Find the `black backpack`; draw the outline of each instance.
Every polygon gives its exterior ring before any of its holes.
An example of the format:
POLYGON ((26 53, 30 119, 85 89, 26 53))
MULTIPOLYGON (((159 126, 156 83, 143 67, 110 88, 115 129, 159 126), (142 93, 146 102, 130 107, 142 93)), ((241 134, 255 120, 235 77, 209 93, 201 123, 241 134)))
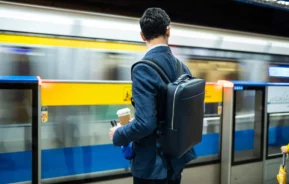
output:
MULTIPOLYGON (((203 122, 204 114, 205 80, 201 79, 197 79, 187 74, 183 74, 183 65, 180 61, 176 59, 177 63, 178 79, 174 81, 170 81, 166 74, 166 72, 159 66, 155 62, 147 60, 142 60, 132 65, 131 72, 137 64, 143 63, 148 65, 158 72, 161 77, 166 83, 167 87, 163 93, 166 96, 162 99, 166 101, 161 105, 163 113, 164 121, 159 120, 158 125, 160 131, 156 131, 159 136, 159 142, 161 146, 161 149, 165 155, 174 158, 179 158, 202 140, 203 122)), ((133 100, 132 103, 134 105, 133 100)))

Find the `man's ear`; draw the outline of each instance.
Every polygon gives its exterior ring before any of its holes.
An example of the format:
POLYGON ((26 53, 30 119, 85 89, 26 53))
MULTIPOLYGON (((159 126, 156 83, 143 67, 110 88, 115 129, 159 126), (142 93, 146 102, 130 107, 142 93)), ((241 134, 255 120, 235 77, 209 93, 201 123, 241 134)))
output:
POLYGON ((146 42, 147 41, 143 33, 141 31, 140 33, 141 37, 144 42, 146 42))
POLYGON ((168 26, 166 30, 166 37, 170 37, 170 26, 168 26))

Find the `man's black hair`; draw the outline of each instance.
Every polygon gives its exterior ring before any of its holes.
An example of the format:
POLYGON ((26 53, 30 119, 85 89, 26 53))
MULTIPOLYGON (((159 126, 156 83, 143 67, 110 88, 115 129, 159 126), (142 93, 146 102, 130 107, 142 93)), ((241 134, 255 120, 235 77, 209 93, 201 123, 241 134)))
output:
POLYGON ((149 41, 160 36, 165 36, 166 31, 168 26, 169 26, 171 21, 170 18, 165 11, 160 8, 148 8, 144 13, 139 22, 140 22, 140 24, 141 30, 144 35, 145 39, 149 41))

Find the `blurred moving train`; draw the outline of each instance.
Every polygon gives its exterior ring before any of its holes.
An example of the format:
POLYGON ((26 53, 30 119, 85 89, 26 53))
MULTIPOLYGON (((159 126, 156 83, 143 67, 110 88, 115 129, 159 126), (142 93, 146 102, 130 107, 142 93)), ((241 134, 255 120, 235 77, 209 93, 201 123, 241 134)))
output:
MULTIPOLYGON (((139 35, 138 19, 132 18, 101 14, 48 8, 0 2, 0 75, 39 75, 43 80, 72 81, 78 82, 90 80, 102 82, 125 81, 130 81, 130 68, 133 63, 141 59, 145 53, 146 48, 139 35)), ((288 38, 282 38, 201 27, 172 23, 172 31, 170 45, 174 54, 188 66, 194 76, 203 78, 208 82, 215 82, 219 80, 241 80, 267 82, 289 82, 289 75, 283 72, 289 65, 289 42, 288 38)), ((43 151, 42 164, 43 170, 42 177, 48 183, 59 181, 67 181, 75 179, 126 172, 129 167, 129 163, 123 159, 118 149, 113 147, 106 133, 110 126, 108 121, 115 118, 116 110, 125 106, 117 105, 105 105, 101 106, 49 106, 49 121, 42 126, 42 147, 43 151)), ((0 91, 0 183, 10 183, 27 181, 31 179, 29 152, 31 148, 31 109, 29 109, 30 92, 10 91, 0 91)), ((220 115, 218 111, 220 104, 206 104, 205 132, 203 142, 196 147, 198 158, 192 164, 196 163, 200 164, 220 160, 220 115)), ((238 100, 236 110, 238 118, 238 130, 247 132, 246 144, 240 144, 236 149, 241 151, 253 149, 255 137, 251 131, 254 127, 255 94, 254 92, 244 92, 238 100)), ((278 142, 275 136, 271 142, 273 151, 269 154, 278 153, 278 146, 289 140, 284 133, 285 129, 277 129, 283 133, 285 138, 278 142)), ((272 130, 280 125, 280 119, 288 118, 288 113, 272 117, 272 130)), ((281 126, 288 127, 288 121, 283 121, 281 126)), ((241 141, 242 137, 235 141, 241 141)))

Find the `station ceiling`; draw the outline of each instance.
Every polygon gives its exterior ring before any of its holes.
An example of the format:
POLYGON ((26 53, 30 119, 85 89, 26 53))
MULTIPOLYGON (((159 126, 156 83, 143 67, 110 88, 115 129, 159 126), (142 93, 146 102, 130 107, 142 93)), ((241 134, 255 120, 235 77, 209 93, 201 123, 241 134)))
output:
POLYGON ((147 7, 160 7, 166 10, 166 11, 174 22, 178 22, 210 27, 227 29, 279 36, 289 37, 289 11, 267 7, 258 6, 231 0, 220 0, 216 1, 210 0, 200 0, 196 1, 180 0, 176 1, 160 0, 100 0, 13 0, 10 2, 15 2, 32 4, 71 9, 105 13, 129 16, 140 17, 147 7))

